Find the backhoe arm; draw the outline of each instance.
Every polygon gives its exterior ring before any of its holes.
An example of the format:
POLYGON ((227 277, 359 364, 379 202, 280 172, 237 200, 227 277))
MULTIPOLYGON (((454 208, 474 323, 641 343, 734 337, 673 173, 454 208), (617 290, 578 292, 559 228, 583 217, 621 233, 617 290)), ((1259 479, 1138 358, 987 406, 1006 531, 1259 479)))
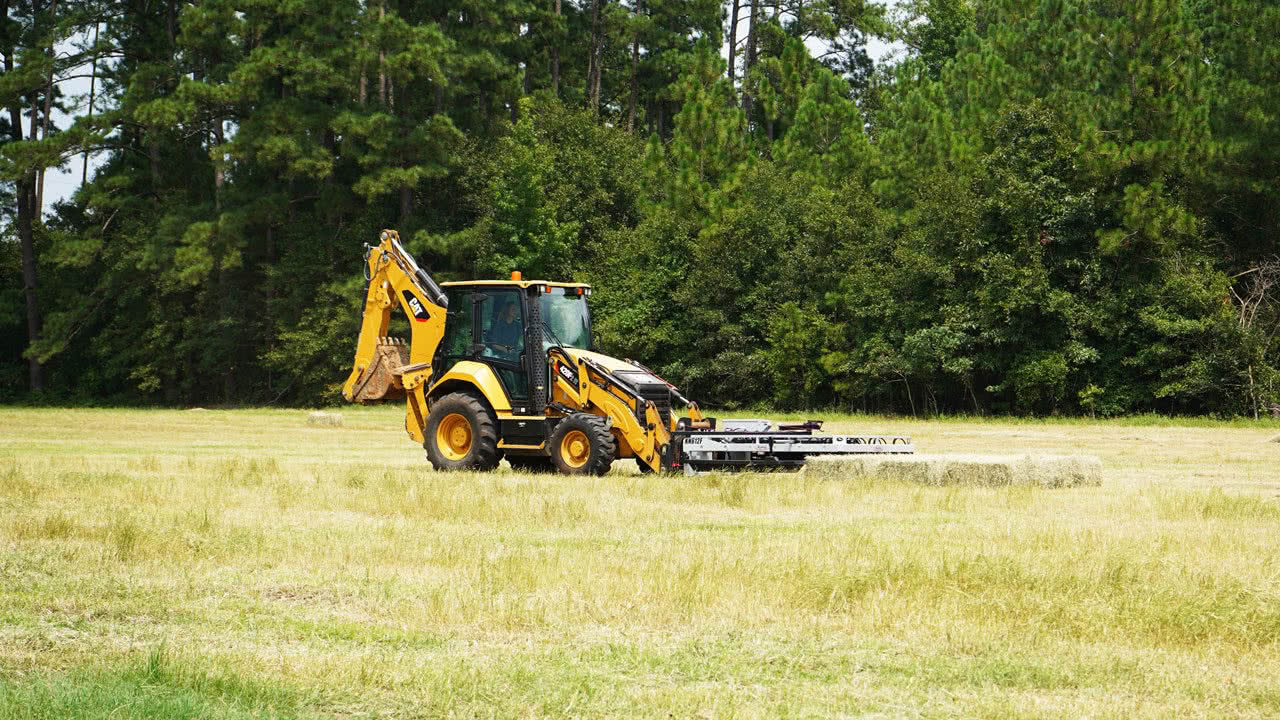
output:
MULTIPOLYGON (((443 336, 448 300, 444 292, 401 245, 396 230, 383 230, 378 246, 367 246, 365 275, 368 282, 360 332, 352 370, 343 388, 343 395, 348 401, 362 403, 405 397, 407 392, 424 384, 431 374, 431 361, 443 336), (411 334, 409 343, 386 336, 393 306, 402 309, 410 322, 411 334)), ((419 410, 411 400, 409 411, 419 410)))

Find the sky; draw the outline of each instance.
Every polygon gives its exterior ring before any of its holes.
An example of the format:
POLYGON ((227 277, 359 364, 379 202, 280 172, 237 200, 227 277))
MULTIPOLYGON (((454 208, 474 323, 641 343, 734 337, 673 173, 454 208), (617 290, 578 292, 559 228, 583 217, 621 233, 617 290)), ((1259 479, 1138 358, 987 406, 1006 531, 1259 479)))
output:
MULTIPOLYGON (((83 157, 78 155, 62 169, 49 168, 45 173, 44 206, 46 216, 57 201, 70 197, 81 184, 83 157)), ((75 109, 76 115, 87 112, 90 83, 89 77, 76 77, 63 82, 59 86, 67 105, 75 109)), ((55 125, 65 128, 71 123, 72 117, 55 109, 52 118, 55 125)), ((70 52, 74 50, 73 45, 69 42, 59 47, 59 52, 70 52)), ((92 174, 95 158, 90 156, 90 174, 92 174)), ((76 75, 87 73, 88 68, 84 67, 85 73, 77 71, 76 75)), ((95 108, 100 108, 95 101, 95 108)), ((102 85, 98 83, 99 91, 102 85)))
MULTIPOLYGON (((61 170, 51 168, 46 172, 44 193, 45 201, 45 214, 49 214, 52 207, 57 201, 70 197, 81 184, 83 160, 81 156, 76 156, 70 163, 61 170)), ((92 175, 93 168, 97 163, 97 159, 90 156, 90 175, 92 175)), ((60 119, 55 112, 55 119, 63 126, 67 125, 65 115, 60 119)), ((72 85, 69 81, 63 85, 72 85)), ((85 90, 87 94, 87 83, 85 90)))

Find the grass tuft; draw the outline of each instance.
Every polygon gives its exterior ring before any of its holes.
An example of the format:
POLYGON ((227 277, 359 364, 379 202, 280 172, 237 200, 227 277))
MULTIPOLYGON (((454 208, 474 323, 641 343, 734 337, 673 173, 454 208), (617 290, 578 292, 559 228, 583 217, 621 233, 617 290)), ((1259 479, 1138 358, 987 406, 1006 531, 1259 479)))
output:
POLYGON ((130 517, 124 516, 112 520, 107 527, 107 540, 111 553, 111 557, 117 561, 124 563, 130 562, 136 557, 140 549, 143 532, 138 523, 130 517))
MULTIPOLYGON (((226 486, 253 487, 260 487, 269 482, 279 479, 281 472, 278 462, 273 458, 243 458, 234 457, 216 460, 211 469, 219 484, 226 486)), ((190 459, 187 464, 188 471, 198 473, 206 471, 202 464, 190 459)))
POLYGON ((61 511, 57 511, 47 516, 46 516, 41 525, 41 536, 48 539, 63 539, 71 537, 75 532, 77 528, 75 522, 68 517, 61 511))

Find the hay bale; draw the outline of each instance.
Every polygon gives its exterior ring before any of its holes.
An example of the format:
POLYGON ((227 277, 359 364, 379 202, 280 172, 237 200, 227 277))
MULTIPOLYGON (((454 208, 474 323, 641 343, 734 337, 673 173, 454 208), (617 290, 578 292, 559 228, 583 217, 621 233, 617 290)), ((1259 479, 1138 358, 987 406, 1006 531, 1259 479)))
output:
POLYGON ((875 465, 870 457, 853 456, 848 458, 837 458, 821 456, 808 460, 802 472, 809 476, 834 479, 848 479, 865 477, 874 470, 875 465))
POLYGON ((1102 484, 1102 463, 1097 457, 1043 455, 1007 456, 955 454, 947 455, 916 454, 907 455, 822 456, 809 459, 805 472, 835 479, 849 479, 870 476, 880 479, 911 482, 926 485, 999 487, 1013 485, 1030 485, 1055 488, 1060 487, 1096 486, 1102 484))
POLYGON ((871 474, 878 479, 903 481, 927 484, 931 484, 933 470, 928 461, 911 456, 878 456, 867 459, 872 461, 871 474))
POLYGON ((957 485, 968 486, 998 487, 1014 484, 1015 476, 1013 464, 1002 460, 992 459, 974 459, 959 458, 948 460, 935 460, 931 465, 932 477, 938 479, 935 484, 947 486, 957 485))
POLYGON ((1054 488, 1062 487, 1102 486, 1102 464, 1099 458, 1091 456, 1028 455, 1017 459, 1015 466, 1015 474, 1023 484, 1054 488))
POLYGON ((1280 443, 1280 435, 1278 435, 1270 440, 1269 442, 1274 443, 1280 443))
POLYGON ((343 417, 340 413, 322 412, 309 412, 306 423, 309 425, 320 426, 342 426, 343 422, 343 417))

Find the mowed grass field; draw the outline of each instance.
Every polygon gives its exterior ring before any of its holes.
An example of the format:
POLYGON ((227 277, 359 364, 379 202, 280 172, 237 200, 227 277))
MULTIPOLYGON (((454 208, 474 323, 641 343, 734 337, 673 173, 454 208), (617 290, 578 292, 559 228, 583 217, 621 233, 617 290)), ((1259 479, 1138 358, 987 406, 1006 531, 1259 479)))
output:
POLYGON ((838 418, 827 429, 911 434, 922 452, 1095 454, 1105 463, 1102 488, 938 488, 795 473, 656 477, 619 462, 607 478, 587 479, 513 473, 435 474, 406 436, 398 408, 344 409, 343 427, 308 427, 305 411, 0 410, 0 718, 509 717, 1263 718, 1280 716, 1280 442, 1280 424, 1059 423, 838 418))

